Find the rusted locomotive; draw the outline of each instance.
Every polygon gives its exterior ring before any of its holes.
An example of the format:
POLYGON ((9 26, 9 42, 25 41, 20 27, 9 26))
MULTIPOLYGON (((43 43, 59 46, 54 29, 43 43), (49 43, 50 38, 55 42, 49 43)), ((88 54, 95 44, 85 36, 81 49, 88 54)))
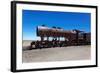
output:
POLYGON ((84 31, 76 30, 77 29, 71 30, 65 30, 59 27, 58 28, 56 27, 48 28, 50 27, 42 26, 37 26, 36 33, 37 37, 40 37, 41 38, 40 42, 39 40, 35 41, 32 41, 30 45, 31 49, 36 48, 41 48, 39 49, 43 48, 58 47, 72 46, 73 44, 73 46, 78 45, 86 45, 91 44, 91 33, 85 33, 84 31), (45 37, 46 39, 47 40, 44 39, 45 37), (63 41, 62 39, 63 37, 63 41), (53 39, 50 39, 51 38, 53 39))

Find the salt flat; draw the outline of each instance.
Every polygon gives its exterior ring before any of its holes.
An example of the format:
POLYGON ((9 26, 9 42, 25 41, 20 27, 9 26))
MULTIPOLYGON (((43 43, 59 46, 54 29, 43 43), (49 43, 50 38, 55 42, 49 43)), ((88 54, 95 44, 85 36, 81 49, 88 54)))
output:
POLYGON ((87 46, 74 46, 62 47, 48 48, 39 49, 31 50, 23 50, 22 55, 22 61, 26 63, 33 62, 41 62, 56 61, 65 61, 69 60, 67 61, 72 60, 84 60, 91 59, 90 55, 91 57, 91 46, 89 45, 85 45, 87 46))

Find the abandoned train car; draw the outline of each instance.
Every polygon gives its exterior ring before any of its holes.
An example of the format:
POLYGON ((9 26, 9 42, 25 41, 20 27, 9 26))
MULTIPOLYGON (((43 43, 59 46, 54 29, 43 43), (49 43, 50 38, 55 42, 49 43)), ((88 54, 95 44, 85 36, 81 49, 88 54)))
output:
POLYGON ((76 45, 90 45, 91 43, 91 33, 86 33, 86 32, 74 29, 75 30, 65 30, 59 27, 54 27, 50 28, 45 26, 37 26, 36 30, 36 34, 38 38, 39 36, 41 38, 40 42, 39 40, 33 41, 31 42, 30 47, 31 49, 36 48, 43 48, 58 47, 62 47, 76 45), (62 39, 63 37, 63 41, 62 39))

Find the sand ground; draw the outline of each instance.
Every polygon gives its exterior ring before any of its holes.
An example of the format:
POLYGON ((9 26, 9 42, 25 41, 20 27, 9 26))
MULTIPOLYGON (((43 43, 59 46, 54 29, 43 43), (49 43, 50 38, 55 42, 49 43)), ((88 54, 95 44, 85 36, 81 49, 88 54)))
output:
POLYGON ((90 57, 91 55, 91 46, 89 45, 85 45, 87 46, 74 46, 62 47, 48 48, 39 49, 31 50, 23 50, 22 55, 22 61, 26 63, 33 62, 41 62, 56 61, 60 61, 75 60, 86 60, 92 58, 90 57))

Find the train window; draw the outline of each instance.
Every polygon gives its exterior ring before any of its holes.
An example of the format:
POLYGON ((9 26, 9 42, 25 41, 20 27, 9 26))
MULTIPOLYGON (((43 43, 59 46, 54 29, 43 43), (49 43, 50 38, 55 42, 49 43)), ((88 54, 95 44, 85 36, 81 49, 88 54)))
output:
POLYGON ((44 37, 44 40, 47 40, 47 37, 44 37))
POLYGON ((49 37, 49 41, 52 41, 54 39, 51 37, 49 37))
POLYGON ((63 37, 60 38, 61 41, 65 41, 65 38, 63 37))

